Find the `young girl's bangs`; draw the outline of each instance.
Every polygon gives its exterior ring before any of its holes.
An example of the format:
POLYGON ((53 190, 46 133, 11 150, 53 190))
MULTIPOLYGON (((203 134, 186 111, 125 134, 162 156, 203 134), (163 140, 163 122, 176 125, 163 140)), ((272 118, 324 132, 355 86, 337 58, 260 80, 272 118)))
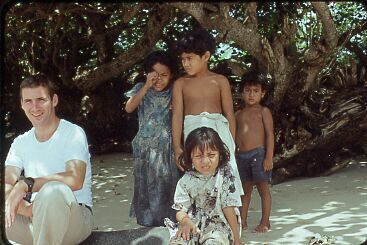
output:
POLYGON ((193 148, 193 152, 196 149, 203 153, 206 150, 218 151, 218 149, 216 145, 215 144, 212 139, 208 138, 201 140, 197 142, 196 147, 193 148))

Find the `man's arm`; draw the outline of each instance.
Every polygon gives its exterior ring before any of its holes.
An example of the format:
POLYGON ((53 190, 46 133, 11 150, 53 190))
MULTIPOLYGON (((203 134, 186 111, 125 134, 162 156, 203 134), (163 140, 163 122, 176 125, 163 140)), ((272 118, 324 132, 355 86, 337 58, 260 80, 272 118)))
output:
POLYGON ((179 163, 178 158, 182 153, 181 139, 182 135, 183 119, 184 110, 183 99, 183 92, 182 94, 183 86, 183 79, 181 78, 174 82, 172 94, 172 136, 175 158, 177 167, 182 171, 185 171, 179 163))
POLYGON ((16 182, 19 178, 21 174, 21 169, 17 167, 13 166, 6 166, 5 169, 5 199, 7 199, 7 198, 14 186, 16 182))
POLYGON ((233 105, 233 101, 231 91, 231 89, 227 78, 223 77, 223 79, 221 79, 221 103, 224 116, 226 117, 229 123, 229 128, 232 135, 233 139, 235 139, 236 123, 234 113, 233 105))
POLYGON ((264 161, 264 171, 270 171, 273 167, 273 163, 274 143, 274 131, 273 120, 272 115, 270 111, 267 107, 264 107, 262 111, 262 117, 264 125, 265 131, 265 138, 266 153, 264 161))
POLYGON ((28 187, 24 182, 23 185, 16 182, 19 178, 21 174, 21 169, 15 166, 6 166, 5 169, 5 226, 9 228, 14 221, 16 214, 19 214, 28 217, 32 217, 32 209, 30 204, 23 200, 23 198, 26 192, 27 191, 23 189, 28 187))
MULTIPOLYGON (((7 167, 6 174, 6 189, 7 197, 5 207, 5 221, 6 227, 10 227, 14 221, 16 213, 21 214, 27 216, 31 216, 32 214, 30 207, 23 199, 24 195, 28 191, 28 187, 26 183, 21 180, 15 183, 20 175, 20 169, 16 167, 7 167)), ((66 171, 38 178, 34 178, 35 181, 31 192, 38 192, 44 184, 50 181, 59 181, 69 186, 73 191, 81 189, 83 185, 86 172, 86 162, 79 160, 71 160, 66 163, 66 171)))
MULTIPOLYGON (((21 174, 21 169, 15 166, 6 166, 5 171, 5 200, 7 200, 9 195, 20 176, 21 174)), ((17 214, 20 214, 24 216, 30 217, 32 214, 31 210, 30 205, 29 203, 22 199, 21 199, 19 203, 18 209, 16 211, 17 214)))
POLYGON ((86 173, 86 164, 84 161, 75 159, 67 162, 65 172, 62 172, 42 177, 36 178, 34 178, 35 182, 34 181, 33 192, 38 192, 44 184, 50 181, 58 181, 63 183, 67 185, 71 188, 72 192, 81 189, 83 186, 84 180, 86 173))

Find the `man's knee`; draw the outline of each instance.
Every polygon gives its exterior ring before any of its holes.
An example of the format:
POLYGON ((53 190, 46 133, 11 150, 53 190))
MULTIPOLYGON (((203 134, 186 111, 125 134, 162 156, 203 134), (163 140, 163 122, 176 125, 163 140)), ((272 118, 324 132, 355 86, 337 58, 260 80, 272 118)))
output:
POLYGON ((50 201, 54 203, 57 202, 64 202, 69 199, 72 195, 73 197, 73 193, 70 187, 63 183, 58 181, 51 181, 44 184, 39 191, 35 199, 34 203, 40 202, 44 203, 45 202, 50 201))

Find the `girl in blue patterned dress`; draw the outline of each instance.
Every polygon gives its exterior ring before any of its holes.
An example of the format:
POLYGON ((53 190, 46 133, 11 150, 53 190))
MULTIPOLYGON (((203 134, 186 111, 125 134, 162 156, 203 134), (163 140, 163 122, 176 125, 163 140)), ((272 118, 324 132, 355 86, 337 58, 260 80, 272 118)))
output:
MULTIPOLYGON (((211 245, 215 244, 226 245, 237 245, 241 244, 240 237, 240 216, 238 208, 241 204, 238 191, 236 191, 235 178, 232 174, 228 163, 230 158, 228 149, 221 139, 216 131, 211 128, 206 127, 202 127, 194 130, 189 134, 185 142, 183 156, 183 161, 186 171, 184 175, 178 182, 175 193, 173 209, 177 210, 176 216, 178 223, 178 229, 170 244, 200 244, 211 245)), ((169 229, 176 227, 171 224, 166 219, 166 224, 169 229)))
POLYGON ((178 70, 177 62, 168 52, 162 51, 155 51, 147 56, 143 64, 143 68, 146 75, 146 83, 138 83, 129 91, 124 95, 131 98, 126 103, 125 109, 129 114, 138 108, 139 130, 132 143, 134 162, 134 193, 130 211, 130 217, 136 217, 138 224, 144 226, 162 226, 165 217, 175 218, 175 212, 171 209, 175 188, 179 177, 179 173, 175 163, 171 141, 171 84, 176 75, 178 70))

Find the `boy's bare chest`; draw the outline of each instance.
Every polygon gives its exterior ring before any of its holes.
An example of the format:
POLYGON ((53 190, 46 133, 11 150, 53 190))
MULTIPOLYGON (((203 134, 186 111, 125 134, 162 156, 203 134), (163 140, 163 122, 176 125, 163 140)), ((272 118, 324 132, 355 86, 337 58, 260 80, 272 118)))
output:
POLYGON ((215 82, 205 81, 190 81, 185 84, 183 88, 183 93, 184 97, 192 99, 214 98, 218 99, 219 97, 220 99, 220 89, 219 85, 215 82))
POLYGON ((260 110, 250 110, 242 112, 240 119, 242 122, 250 125, 262 126, 263 122, 262 118, 262 114, 260 110))

